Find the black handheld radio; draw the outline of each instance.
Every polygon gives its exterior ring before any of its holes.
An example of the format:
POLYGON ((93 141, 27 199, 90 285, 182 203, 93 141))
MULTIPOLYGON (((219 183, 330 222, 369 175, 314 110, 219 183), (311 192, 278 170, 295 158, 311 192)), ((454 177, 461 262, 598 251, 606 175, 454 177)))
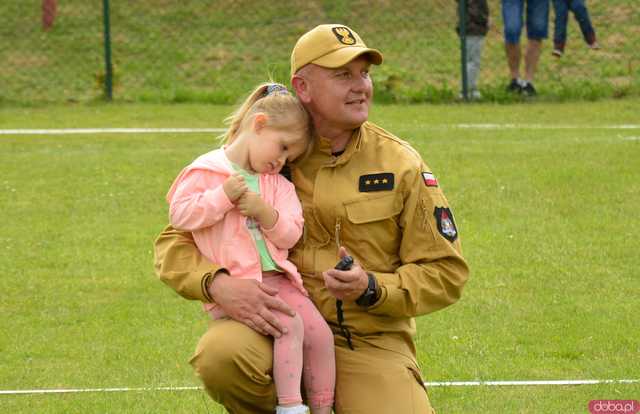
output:
MULTIPOLYGON (((354 350, 351 340, 351 335, 349 331, 343 324, 344 320, 344 316, 342 306, 343 305, 342 300, 337 299, 336 302, 337 320, 340 328, 343 335, 347 340, 350 349, 354 350)), ((345 256, 336 264, 335 269, 343 271, 350 270, 354 262, 354 260, 350 255, 345 256)))

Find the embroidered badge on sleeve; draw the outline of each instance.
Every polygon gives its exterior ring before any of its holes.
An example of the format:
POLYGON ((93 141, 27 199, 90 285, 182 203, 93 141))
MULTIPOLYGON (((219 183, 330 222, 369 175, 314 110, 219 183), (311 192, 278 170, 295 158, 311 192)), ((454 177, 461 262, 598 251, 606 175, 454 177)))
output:
POLYGON ((430 172, 422 172, 423 179, 424 183, 427 187, 438 187, 438 182, 434 175, 430 172))
POLYGON ((434 215, 436 219, 437 225, 438 230, 442 236, 451 242, 454 242, 456 239, 458 234, 456 226, 454 220, 453 215, 450 209, 446 207, 436 207, 434 211, 434 215))

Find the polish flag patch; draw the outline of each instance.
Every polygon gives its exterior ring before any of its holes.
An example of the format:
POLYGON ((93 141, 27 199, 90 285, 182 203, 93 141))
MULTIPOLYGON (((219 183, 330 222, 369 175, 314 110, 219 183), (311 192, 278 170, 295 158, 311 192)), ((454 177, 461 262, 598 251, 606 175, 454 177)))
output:
POLYGON ((434 175, 430 172, 422 172, 424 183, 427 187, 438 187, 438 182, 434 175))

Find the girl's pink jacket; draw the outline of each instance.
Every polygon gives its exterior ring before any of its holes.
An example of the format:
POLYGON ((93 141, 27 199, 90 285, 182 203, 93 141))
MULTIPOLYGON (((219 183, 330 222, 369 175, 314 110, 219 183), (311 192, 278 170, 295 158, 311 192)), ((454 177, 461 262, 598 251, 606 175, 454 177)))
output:
MULTIPOLYGON (((171 224, 174 228, 192 232, 196 244, 201 253, 211 261, 226 268, 233 277, 262 280, 262 271, 260 258, 253 239, 246 226, 247 217, 243 216, 227 196, 222 185, 227 178, 235 173, 222 148, 202 155, 182 171, 171 186, 166 198, 170 205, 169 215, 171 224)), ((303 220, 301 205, 292 183, 279 174, 259 174, 261 197, 278 212, 277 222, 272 229, 261 229, 268 250, 275 263, 281 268, 296 287, 306 295, 306 291, 303 287, 301 277, 294 264, 287 260, 288 250, 294 246, 302 234, 303 220)), ((205 307, 208 311, 215 306, 205 303, 205 307)))

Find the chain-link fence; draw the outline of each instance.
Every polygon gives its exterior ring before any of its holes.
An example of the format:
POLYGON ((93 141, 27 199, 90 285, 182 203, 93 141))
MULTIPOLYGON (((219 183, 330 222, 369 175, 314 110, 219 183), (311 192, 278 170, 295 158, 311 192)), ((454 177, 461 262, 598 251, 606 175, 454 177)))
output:
MULTIPOLYGON (((297 38, 315 25, 325 23, 344 23, 358 32, 369 46, 381 49, 386 63, 373 71, 377 100, 385 101, 413 102, 456 99, 460 88, 460 41, 455 31, 457 20, 455 0, 338 0, 310 1, 186 0, 182 1, 154 0, 110 1, 110 25, 113 68, 113 99, 119 101, 154 101, 167 102, 200 101, 223 103, 234 102, 255 84, 268 78, 288 83, 290 51, 297 38)), ((3 0, 0 5, 0 103, 9 104, 88 101, 103 98, 105 88, 105 62, 103 0, 3 0)), ((569 38, 563 58, 551 57, 551 40, 546 40, 536 79, 539 96, 557 98, 640 95, 640 3, 636 0, 591 0, 588 4, 601 49, 592 51, 583 42, 575 20, 569 21, 569 38)), ((489 0, 491 28, 485 40, 479 86, 486 99, 501 98, 509 78, 504 48, 500 0, 489 0)), ((550 38, 553 30, 553 16, 550 12, 550 38)))

